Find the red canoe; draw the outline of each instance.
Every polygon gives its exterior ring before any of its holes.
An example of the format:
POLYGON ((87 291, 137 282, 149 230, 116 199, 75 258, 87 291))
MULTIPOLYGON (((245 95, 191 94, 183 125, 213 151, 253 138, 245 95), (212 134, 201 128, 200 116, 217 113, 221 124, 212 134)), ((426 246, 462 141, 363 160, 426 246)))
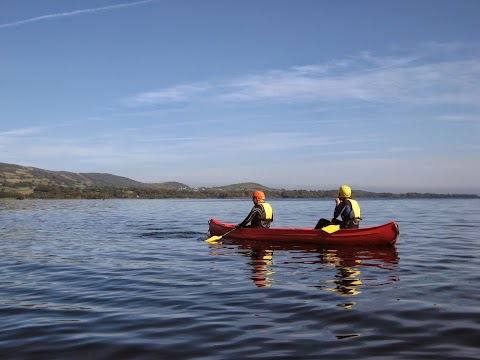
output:
POLYGON ((330 234, 320 229, 306 228, 272 228, 268 229, 258 228, 243 228, 235 230, 226 235, 225 234, 234 228, 234 224, 223 223, 213 218, 209 222, 209 232, 210 236, 223 236, 230 239, 241 240, 260 241, 274 243, 305 243, 323 245, 345 245, 392 246, 397 242, 399 234, 398 225, 394 222, 390 222, 382 225, 371 227, 352 229, 342 229, 330 234))

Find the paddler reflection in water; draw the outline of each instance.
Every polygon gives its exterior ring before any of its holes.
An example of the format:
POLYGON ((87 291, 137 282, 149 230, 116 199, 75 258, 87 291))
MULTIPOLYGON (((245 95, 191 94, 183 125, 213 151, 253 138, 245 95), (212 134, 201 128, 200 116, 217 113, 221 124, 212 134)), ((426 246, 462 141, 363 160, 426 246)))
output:
POLYGON ((351 199, 351 194, 352 192, 350 187, 346 185, 342 185, 339 189, 339 193, 337 198, 335 199, 336 205, 334 212, 333 220, 330 221, 324 218, 320 219, 314 229, 320 229, 326 226, 331 225, 340 225, 340 228, 344 229, 347 228, 358 228, 360 223, 361 217, 361 213, 359 203, 355 200, 351 199), (337 219, 341 215, 341 220, 337 219))
POLYGON ((236 228, 250 227, 251 228, 269 228, 271 223, 273 220, 273 210, 270 204, 265 201, 265 195, 262 191, 257 190, 253 194, 252 200, 254 205, 250 212, 247 216, 241 223, 236 226, 236 228))
POLYGON ((252 279, 257 287, 261 288, 266 287, 271 287, 272 280, 269 276, 275 273, 270 267, 272 264, 273 250, 261 249, 252 249, 251 253, 250 253, 252 269, 252 279))

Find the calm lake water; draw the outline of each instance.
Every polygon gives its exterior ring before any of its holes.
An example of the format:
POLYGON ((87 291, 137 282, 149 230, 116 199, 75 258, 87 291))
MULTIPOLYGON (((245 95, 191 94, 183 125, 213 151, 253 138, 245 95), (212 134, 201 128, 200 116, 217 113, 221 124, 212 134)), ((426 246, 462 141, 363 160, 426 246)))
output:
MULTIPOLYGON (((291 247, 286 249, 243 246, 226 241, 221 244, 206 244, 209 218, 213 217, 226 222, 239 223, 253 206, 249 200, 146 200, 0 201, 0 357, 7 359, 359 359, 478 359, 480 332, 480 200, 361 200, 363 227, 394 220, 399 224, 401 235, 396 247, 383 249, 291 247)), ((275 227, 311 227, 321 217, 331 217, 334 205, 333 200, 271 200, 275 213, 275 227)))

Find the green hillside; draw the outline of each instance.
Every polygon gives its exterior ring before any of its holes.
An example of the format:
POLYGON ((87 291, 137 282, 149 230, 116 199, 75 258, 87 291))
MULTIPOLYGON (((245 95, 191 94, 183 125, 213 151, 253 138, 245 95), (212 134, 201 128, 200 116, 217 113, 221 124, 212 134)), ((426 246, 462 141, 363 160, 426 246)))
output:
POLYGON ((172 182, 149 184, 133 180, 125 177, 104 173, 76 173, 64 171, 54 171, 13 164, 4 163, 0 163, 0 198, 17 198, 32 197, 51 198, 113 197, 133 197, 137 194, 131 190, 145 188, 157 190, 169 190, 192 189, 188 186, 178 182, 172 182), (109 190, 105 194, 106 188, 111 189, 124 189, 124 191, 116 191, 109 190))
POLYGON ((249 182, 245 182, 247 183, 240 183, 210 188, 211 190, 228 191, 253 191, 257 190, 268 191, 278 191, 280 190, 270 188, 257 183, 249 182))
POLYGON ((146 186, 146 184, 123 177, 109 174, 93 173, 75 173, 63 171, 54 171, 12 164, 0 163, 0 183, 4 183, 14 185, 22 184, 26 186, 52 185, 65 186, 75 186, 79 187, 92 186, 134 187, 146 186))
POLYGON ((90 181, 89 185, 104 186, 119 187, 123 188, 128 187, 142 187, 147 186, 147 184, 130 179, 125 177, 104 173, 81 173, 79 175, 84 177, 90 181))
POLYGON ((180 190, 191 190, 191 187, 182 183, 178 182, 165 182, 163 183, 154 183, 148 184, 148 186, 154 189, 161 189, 180 190))
MULTIPOLYGON (((339 190, 287 190, 270 188, 254 182, 247 182, 215 187, 192 188, 182 183, 173 181, 161 183, 144 183, 120 176, 104 173, 76 173, 64 171, 54 171, 12 164, 0 163, 0 199, 91 199, 124 198, 162 199, 169 198, 196 198, 200 199, 209 198, 225 199, 230 198, 250 198, 253 191, 263 189, 268 199, 279 198, 335 198, 339 190)), ((355 198, 479 198, 474 194, 436 194, 428 193, 424 194, 415 192, 402 194, 378 193, 356 190, 355 198)))

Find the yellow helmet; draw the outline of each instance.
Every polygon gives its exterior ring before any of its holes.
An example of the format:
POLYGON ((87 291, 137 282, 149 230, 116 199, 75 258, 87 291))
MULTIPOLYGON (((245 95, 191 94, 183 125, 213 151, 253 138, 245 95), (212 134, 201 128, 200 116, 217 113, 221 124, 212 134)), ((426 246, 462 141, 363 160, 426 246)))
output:
POLYGON ((261 191, 258 190, 253 193, 253 198, 257 199, 257 201, 261 201, 265 200, 265 194, 261 191))
POLYGON ((351 194, 351 189, 350 187, 346 185, 342 185, 339 189, 339 197, 346 198, 350 198, 351 194))

